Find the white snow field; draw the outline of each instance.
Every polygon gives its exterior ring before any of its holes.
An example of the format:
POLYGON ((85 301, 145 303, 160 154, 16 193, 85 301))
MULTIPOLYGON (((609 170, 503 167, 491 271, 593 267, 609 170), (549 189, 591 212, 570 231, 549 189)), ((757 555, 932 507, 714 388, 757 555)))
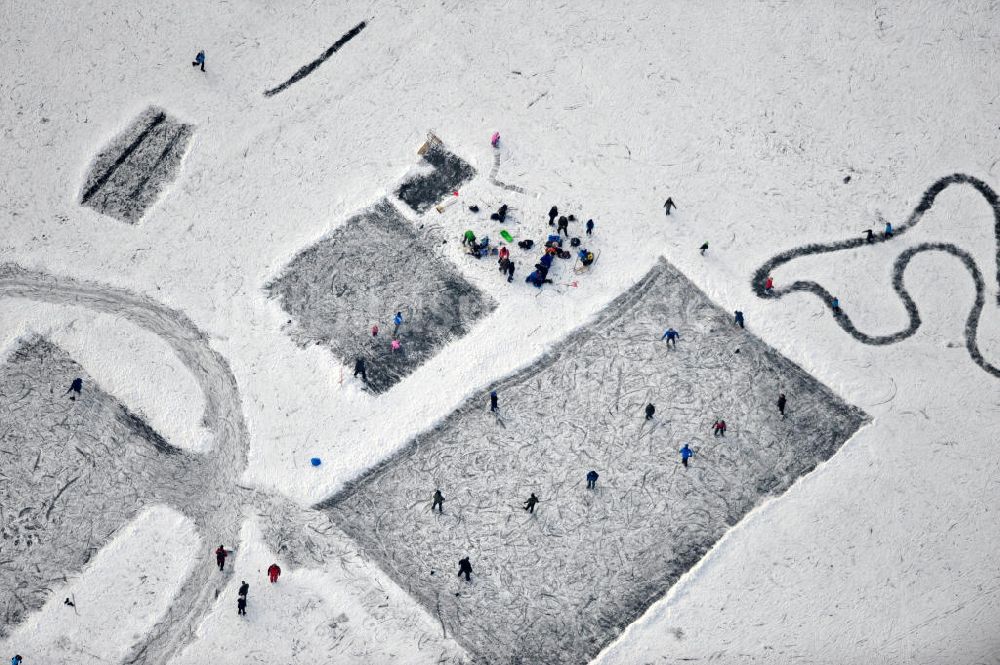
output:
MULTIPOLYGON (((395 457, 486 399, 490 387, 530 373, 665 259, 725 314, 743 310, 749 333, 870 420, 782 493, 756 497, 691 568, 647 599, 643 616, 602 623, 601 639, 563 659, 604 663, 1000 663, 1000 480, 1000 314, 998 286, 1000 155, 1000 6, 995 2, 610 2, 281 2, 9 2, 0 6, 0 350, 4 384, 36 388, 0 400, 0 564, 3 654, 34 663, 347 662, 517 662, 519 625, 508 625, 485 650, 429 606, 418 586, 372 552, 371 543, 316 508, 401 458, 395 457), (421 240, 405 262, 375 239, 347 270, 394 275, 405 264, 415 294, 437 265, 497 306, 455 322, 418 366, 405 368, 383 392, 365 390, 349 359, 293 335, 289 315, 267 289, 295 260, 384 197, 421 240), (545 240, 550 205, 574 216, 572 236, 592 217, 598 262, 580 275, 559 258, 541 291, 523 282, 542 250, 513 248, 515 280, 502 279, 494 258, 472 259, 459 243, 466 228, 497 243, 501 226, 488 217, 503 202, 514 239, 545 240), (444 211, 397 197, 402 184, 427 171, 416 152, 431 131, 476 172, 444 211), (112 474, 149 452, 114 416, 126 409, 149 441, 163 441, 184 472, 170 476, 159 452, 137 473, 112 474), (161 110, 184 134, 138 141, 129 128, 150 109, 161 110), (76 368, 89 379, 78 401, 53 393, 76 368), (245 619, 234 608, 240 579, 252 585, 245 619), (120 479, 112 492, 82 481, 63 487, 78 471, 83 478, 120 479), (285 572, 273 588, 262 574, 273 556, 285 572), (45 558, 33 543, 51 533, 58 556, 45 558), (234 550, 221 573, 211 553, 220 543, 234 550), (109 468, 91 450, 121 451, 109 468), (775 291, 764 293, 761 271, 773 271, 775 291), (189 64, 200 49, 206 52, 206 72, 189 64), (93 422, 79 408, 88 404, 102 406, 93 422), (887 220, 898 235, 880 237, 887 220), (664 216, 668 195, 679 208, 664 216)), ((391 331, 397 295, 372 287, 363 312, 382 310, 378 326, 391 331)), ((427 535, 415 531, 384 536, 386 552, 414 545, 427 535)), ((452 585, 460 552, 446 552, 456 533, 436 542, 452 585)), ((487 626, 498 597, 462 609, 487 626)), ((539 516, 559 527, 560 506, 545 492, 539 516)), ((586 617, 554 628, 567 641, 587 631, 586 617)), ((511 606, 552 613, 511 586, 511 606)), ((390 496, 429 503, 431 483, 390 496)), ((753 377, 747 390, 772 406, 771 387, 753 377)), ((593 574, 562 559, 575 586, 593 574)), ((636 458, 629 464, 676 464, 676 458, 636 458)), ((512 520, 524 519, 517 493, 508 507, 512 520)), ((622 501, 638 500, 642 490, 619 486, 622 501)), ((680 447, 665 430, 664 451, 680 447)), ((523 547, 514 534, 499 549, 523 547)), ((608 338, 628 351, 628 337, 608 338)), ((672 419, 665 401, 656 417, 672 419)))

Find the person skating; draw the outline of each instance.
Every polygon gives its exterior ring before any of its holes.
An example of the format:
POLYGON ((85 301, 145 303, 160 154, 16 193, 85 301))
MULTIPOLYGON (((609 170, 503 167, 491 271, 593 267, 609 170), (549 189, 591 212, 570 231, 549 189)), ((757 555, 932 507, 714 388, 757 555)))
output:
POLYGON ((868 243, 874 243, 875 241, 874 233, 872 229, 867 229, 863 232, 865 235, 865 241, 868 243))
POLYGON ((676 209, 676 206, 671 197, 668 197, 664 205, 666 212, 666 216, 670 216, 671 209, 676 209))
POLYGON ((780 393, 777 402, 778 410, 782 417, 785 417, 786 397, 784 393, 780 393))
POLYGON ((527 500, 524 505, 524 509, 533 514, 535 506, 539 501, 538 497, 532 492, 530 496, 527 500))
POLYGON ((735 324, 740 326, 739 327, 744 329, 744 316, 742 311, 738 310, 734 311, 735 317, 735 324))
POLYGON ((393 335, 395 336, 398 332, 399 329, 403 322, 403 316, 398 310, 393 319, 394 326, 394 330, 393 335))
POLYGON ((238 615, 242 616, 246 616, 246 612, 247 598, 244 596, 239 596, 237 601, 238 611, 238 615))
POLYGON ((700 250, 700 254, 704 257, 705 253, 709 247, 709 243, 707 241, 699 248, 700 250))
POLYGON ((569 236, 568 227, 568 217, 563 216, 558 219, 557 233, 561 235, 565 232, 565 235, 569 236))
POLYGON ((645 408, 645 420, 651 420, 655 413, 655 406, 650 402, 645 408))
POLYGON ((558 209, 556 206, 552 206, 549 211, 548 216, 549 214, 549 223, 548 221, 549 226, 554 226, 555 220, 558 215, 558 209))
POLYGON ((494 389, 490 394, 490 410, 495 413, 499 411, 498 402, 498 397, 497 393, 494 389))
POLYGON ((770 276, 768 276, 765 281, 764 289, 766 293, 769 293, 773 290, 774 286, 773 278, 770 276))
POLYGON ((432 513, 436 507, 440 513, 443 513, 443 503, 445 499, 439 489, 436 489, 433 496, 432 507, 432 513))
POLYGON ((392 339, 390 344, 391 352, 395 352, 401 350, 401 341, 398 339, 392 339))
POLYGON ((675 349, 676 347, 676 342, 679 338, 679 333, 672 328, 668 328, 665 332, 663 336, 661 337, 661 341, 666 340, 668 347, 672 344, 675 349))
POLYGON ((833 297, 831 303, 832 310, 836 313, 840 313, 841 311, 839 297, 833 297))
POLYGON ((686 442, 680 450, 681 458, 683 466, 686 468, 688 467, 688 460, 694 453, 686 442))
POLYGON ((72 393, 71 398, 74 402, 77 396, 81 395, 82 388, 83 382, 82 378, 77 377, 72 381, 70 386, 64 395, 72 393))
POLYGON ((462 241, 463 246, 469 245, 467 246, 475 247, 476 243, 476 237, 473 231, 470 229, 465 231, 462 241))
POLYGON ((714 436, 718 437, 720 436, 724 437, 727 427, 725 421, 720 419, 714 423, 713 428, 714 432, 714 436))
POLYGON ((594 470, 592 470, 587 473, 586 477, 587 483, 587 489, 596 489, 596 483, 600 475, 594 470))
POLYGON ((192 62, 192 66, 200 66, 201 71, 205 73, 205 60, 206 58, 204 49, 197 53, 194 62, 192 62))
POLYGON ((893 237, 894 232, 891 222, 886 222, 884 229, 884 235, 886 239, 893 237))
POLYGON ((215 550, 216 559, 219 570, 222 571, 224 568, 225 563, 228 553, 222 544, 215 550))
POLYGON ((470 576, 472 572, 472 569, 470 561, 468 557, 466 557, 459 560, 459 566, 458 577, 460 577, 464 574, 467 581, 471 581, 470 576))
POLYGON ((355 362, 353 375, 355 378, 360 374, 363 380, 367 384, 366 365, 365 361, 363 357, 357 357, 355 362))
POLYGON ((588 219, 588 220, 586 224, 586 235, 592 235, 592 234, 594 227, 594 222, 592 219, 588 219))
POLYGON ((244 597, 248 597, 249 585, 246 581, 241 581, 241 584, 238 590, 238 596, 244 597))
POLYGON ((269 580, 272 584, 276 583, 281 573, 281 568, 277 563, 273 563, 267 568, 267 573, 269 580))

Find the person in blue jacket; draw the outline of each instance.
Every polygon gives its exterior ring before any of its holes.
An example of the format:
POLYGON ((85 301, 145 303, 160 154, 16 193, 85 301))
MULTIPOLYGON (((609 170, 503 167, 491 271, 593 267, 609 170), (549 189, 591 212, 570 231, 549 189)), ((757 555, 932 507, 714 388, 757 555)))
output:
POLYGON ((840 308, 840 303, 839 298, 833 297, 831 304, 832 308, 835 313, 840 313, 841 309, 840 308))
POLYGON ((205 54, 204 50, 200 50, 196 56, 194 62, 192 62, 192 66, 200 66, 201 71, 205 73, 205 54))
POLYGON ((660 340, 666 340, 668 346, 672 344, 676 349, 676 340, 679 339, 679 333, 672 328, 668 328, 663 335, 660 340))
POLYGON ((550 269, 553 261, 553 254, 546 253, 541 257, 540 262, 546 269, 550 269))
POLYGON ((887 240, 893 236, 893 228, 891 222, 886 222, 884 231, 884 235, 887 240))
POLYGON ((401 312, 397 311, 393 319, 394 325, 395 326, 393 335, 395 336, 397 334, 399 329, 403 322, 403 318, 401 312))
POLYGON ((681 455, 682 464, 686 467, 688 467, 688 460, 694 453, 686 442, 683 447, 679 451, 681 455))

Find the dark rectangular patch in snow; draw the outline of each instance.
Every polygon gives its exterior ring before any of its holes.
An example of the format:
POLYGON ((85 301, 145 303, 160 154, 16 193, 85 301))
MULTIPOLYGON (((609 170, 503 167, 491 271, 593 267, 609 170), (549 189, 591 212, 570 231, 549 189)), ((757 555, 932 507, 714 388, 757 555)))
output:
POLYGON ((488 408, 487 391, 471 399, 435 428, 418 436, 402 451, 320 506, 403 587, 410 590, 481 663, 586 663, 661 596, 764 496, 778 495, 833 454, 868 418, 863 412, 847 404, 789 360, 744 330, 677 270, 661 261, 646 277, 541 361, 497 385, 505 427, 500 427, 488 408), (469 555, 474 571, 472 584, 456 577, 458 559, 469 555), (683 335, 675 352, 658 339, 670 325, 683 335), (677 449, 686 441, 697 451, 688 469, 681 465, 677 449), (431 513, 431 494, 438 487, 446 497, 443 516, 431 513), (788 394, 788 419, 780 418, 775 403, 780 391, 788 394), (521 506, 532 491, 542 500, 532 517, 521 506), (730 426, 725 438, 714 438, 710 428, 718 417, 730 426), (591 468, 601 474, 595 491, 587 490, 585 476, 591 468), (657 405, 655 421, 645 421, 643 411, 648 402, 657 405))
POLYGON ((353 217, 327 237, 297 255, 278 278, 265 287, 271 297, 278 298, 294 322, 289 331, 295 341, 302 345, 317 343, 325 346, 351 368, 357 357, 366 358, 369 389, 383 393, 422 364, 452 339, 465 335, 472 326, 496 307, 496 303, 459 274, 453 265, 436 254, 431 239, 420 235, 389 201, 384 199, 353 217), (394 328, 391 318, 400 310, 405 320, 398 334, 402 347, 394 352, 390 347, 394 328), (376 323, 382 332, 374 339, 369 331, 376 323))
POLYGON ((151 107, 145 111, 97 157, 88 174, 83 189, 80 202, 102 213, 128 223, 136 223, 155 201, 162 190, 174 178, 194 128, 171 118, 161 109, 151 107))
POLYGON ((24 341, 0 367, 0 537, 0 638, 45 602, 53 587, 67 576, 77 573, 118 529, 145 507, 185 492, 200 493, 212 479, 207 471, 199 483, 191 477, 192 457, 169 444, 137 416, 129 412, 118 400, 102 391, 67 353, 40 337, 24 341), (74 400, 65 392, 76 377, 84 379, 82 394, 74 400))
POLYGON ((422 156, 422 165, 432 167, 430 171, 417 174, 404 181, 396 191, 397 197, 418 213, 423 213, 473 177, 476 172, 472 166, 445 148, 433 135, 428 143, 428 147, 422 156))

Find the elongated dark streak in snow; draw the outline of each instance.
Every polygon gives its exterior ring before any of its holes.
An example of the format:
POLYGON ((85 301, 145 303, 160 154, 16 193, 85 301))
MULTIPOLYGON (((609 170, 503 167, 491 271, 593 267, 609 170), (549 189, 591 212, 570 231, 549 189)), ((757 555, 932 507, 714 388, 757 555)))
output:
POLYGON ((288 80, 276 87, 265 91, 264 95, 268 97, 275 95, 283 91, 287 88, 310 74, 334 54, 344 45, 360 33, 367 25, 366 21, 362 21, 342 36, 318 58, 310 63, 302 67, 289 78, 288 80))
MULTIPOLYGON (((857 329, 848 315, 841 311, 832 313, 839 326, 860 342, 870 345, 885 345, 892 344, 912 336, 922 323, 917 306, 905 287, 903 279, 905 271, 913 257, 922 252, 941 252, 953 255, 961 261, 973 279, 976 290, 976 296, 965 325, 965 338, 967 350, 975 363, 988 373, 1000 379, 1000 368, 986 361, 980 352, 977 341, 979 321, 985 302, 985 280, 975 261, 970 254, 951 243, 920 243, 903 252, 894 263, 892 285, 907 311, 910 322, 905 329, 885 335, 869 335, 857 329)), ((837 242, 809 244, 778 254, 759 268, 752 277, 751 286, 759 298, 780 298, 790 293, 802 291, 811 292, 832 308, 832 294, 815 281, 796 281, 786 287, 767 292, 764 287, 767 278, 774 270, 798 257, 856 248, 869 244, 861 237, 837 242)), ((1000 198, 985 182, 964 174, 957 173, 939 179, 928 188, 907 221, 895 229, 891 237, 878 237, 877 242, 887 242, 902 235, 917 224, 931 207, 939 194, 952 184, 968 184, 980 193, 993 210, 994 220, 994 233, 997 241, 996 262, 998 284, 1000 284, 1000 198)), ((1000 307, 1000 292, 996 301, 1000 307)))
POLYGON ((83 194, 81 198, 81 203, 86 203, 100 188, 104 186, 117 170, 129 157, 156 127, 166 120, 166 114, 160 113, 154 117, 149 126, 140 133, 126 148, 104 174, 97 179, 83 194))

